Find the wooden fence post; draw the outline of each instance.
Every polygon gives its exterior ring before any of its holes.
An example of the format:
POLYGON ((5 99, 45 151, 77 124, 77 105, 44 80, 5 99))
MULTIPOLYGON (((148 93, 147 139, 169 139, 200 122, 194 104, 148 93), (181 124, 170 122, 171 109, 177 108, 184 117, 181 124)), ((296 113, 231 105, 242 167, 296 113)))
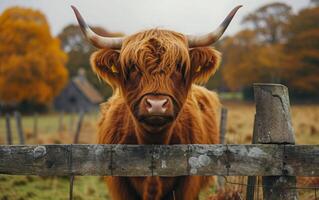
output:
MULTIPOLYGON (((72 143, 76 144, 78 143, 81 129, 83 121, 84 116, 84 112, 82 110, 79 115, 79 119, 77 125, 76 134, 75 132, 74 142, 72 143)), ((73 188, 74 180, 75 176, 71 176, 70 179, 70 185, 69 196, 69 200, 73 200, 73 188)))
POLYGON ((227 127, 227 116, 228 112, 227 108, 223 107, 222 106, 221 113, 220 129, 220 142, 221 144, 225 144, 226 141, 225 140, 226 131, 227 127))
POLYGON ((33 125, 33 138, 37 138, 38 128, 38 113, 34 113, 34 114, 33 118, 34 116, 33 125))
POLYGON ((25 144, 25 140, 23 131, 22 124, 21 114, 18 112, 14 112, 14 115, 16 120, 17 130, 20 142, 20 144, 25 144))
MULTIPOLYGON (((255 133, 254 137, 257 144, 276 144, 280 145, 291 144, 295 144, 294 133, 291 121, 289 97, 287 87, 279 84, 254 84, 254 93, 256 105, 255 126, 254 124, 255 133)), ((263 178, 263 194, 265 200, 295 200, 299 198, 296 191, 296 177, 290 176, 267 176, 263 178)), ((283 160, 283 174, 286 174, 287 170, 285 168, 286 163, 283 160)), ((283 152, 285 156, 285 146, 283 146, 283 152)))
POLYGON ((58 132, 62 132, 64 129, 63 119, 64 117, 64 112, 61 112, 59 116, 58 127, 58 132))
POLYGON ((10 145, 12 144, 12 134, 10 120, 10 114, 6 114, 5 116, 6 122, 6 126, 7 140, 7 144, 10 145))
MULTIPOLYGON (((220 126, 220 144, 224 144, 226 143, 225 134, 226 136, 227 122, 227 116, 228 112, 227 108, 223 107, 222 107, 221 111, 220 126)), ((222 188, 224 185, 224 177, 220 176, 219 175, 217 179, 218 187, 218 188, 222 188)))
MULTIPOLYGON (((247 183, 246 196, 246 200, 253 200, 255 199, 254 194, 255 194, 256 182, 257 177, 255 176, 248 176, 247 183)), ((255 114, 254 120, 253 135, 252 140, 252 144, 256 144, 257 143, 257 139, 256 137, 258 133, 255 131, 257 131, 256 128, 256 116, 255 114)), ((257 190, 259 189, 257 186, 257 190)))
POLYGON ((74 113, 72 112, 70 113, 69 114, 69 118, 70 116, 69 121, 69 131, 71 135, 73 131, 74 121, 74 113))
POLYGON ((84 116, 84 112, 82 110, 79 114, 79 118, 77 124, 75 135, 73 143, 76 144, 78 143, 81 129, 84 116))

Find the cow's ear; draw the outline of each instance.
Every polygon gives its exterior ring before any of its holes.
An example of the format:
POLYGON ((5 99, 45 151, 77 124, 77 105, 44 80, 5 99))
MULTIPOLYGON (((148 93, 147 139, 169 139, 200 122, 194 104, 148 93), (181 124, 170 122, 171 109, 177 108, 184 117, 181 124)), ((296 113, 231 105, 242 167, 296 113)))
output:
POLYGON ((215 73, 219 66, 221 58, 221 54, 219 52, 212 48, 208 47, 197 47, 199 48, 194 48, 190 50, 191 68, 191 75, 193 82, 198 83, 206 83, 211 76, 215 73))
POLYGON ((119 52, 114 50, 108 49, 105 49, 94 52, 91 56, 91 64, 92 68, 95 73, 109 84, 112 88, 116 88, 120 83, 120 80, 122 76, 120 68, 119 56, 119 52))

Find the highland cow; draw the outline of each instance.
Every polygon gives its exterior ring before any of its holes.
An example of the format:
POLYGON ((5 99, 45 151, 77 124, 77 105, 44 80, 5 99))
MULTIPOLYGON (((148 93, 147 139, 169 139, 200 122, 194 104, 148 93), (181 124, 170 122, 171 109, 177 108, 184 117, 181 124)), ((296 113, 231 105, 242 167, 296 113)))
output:
MULTIPOLYGON (((196 84, 205 83, 217 70, 220 62, 220 53, 210 46, 220 38, 240 6, 233 9, 216 31, 201 36, 187 35, 167 30, 153 29, 144 31, 122 38, 112 38, 99 36, 89 28, 76 8, 72 7, 76 15, 82 31, 92 44, 100 49, 91 56, 91 64, 94 71, 113 88, 113 96, 101 106, 102 116, 99 125, 99 144, 106 144, 215 144, 219 143, 218 111, 221 105, 216 94, 196 84)), ((200 191, 211 183, 213 177, 189 176, 182 176, 178 177, 106 177, 106 181, 112 200, 136 200, 140 199, 147 200, 194 200, 198 199, 200 191)))

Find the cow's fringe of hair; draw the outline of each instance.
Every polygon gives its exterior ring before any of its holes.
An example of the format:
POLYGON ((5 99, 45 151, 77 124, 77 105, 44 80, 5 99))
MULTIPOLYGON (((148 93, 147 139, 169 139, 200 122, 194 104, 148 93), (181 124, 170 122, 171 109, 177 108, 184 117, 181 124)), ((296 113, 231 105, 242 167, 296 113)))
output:
POLYGON ((120 62, 124 72, 128 68, 125 66, 130 66, 135 64, 142 71, 146 71, 151 74, 160 72, 167 75, 171 74, 173 70, 175 70, 177 64, 183 67, 183 72, 188 73, 190 72, 190 62, 187 45, 187 40, 184 35, 172 31, 155 29, 151 29, 146 31, 135 34, 129 37, 124 41, 122 51, 121 50, 120 62))

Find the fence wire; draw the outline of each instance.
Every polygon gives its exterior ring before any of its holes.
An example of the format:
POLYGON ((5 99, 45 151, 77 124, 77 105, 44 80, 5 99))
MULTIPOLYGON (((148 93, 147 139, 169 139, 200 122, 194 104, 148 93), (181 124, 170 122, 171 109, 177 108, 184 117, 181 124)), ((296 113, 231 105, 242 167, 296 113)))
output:
MULTIPOLYGON (((254 200, 263 200, 263 189, 271 188, 272 189, 277 188, 272 185, 266 185, 262 183, 262 177, 256 177, 256 184, 252 185, 247 184, 247 179, 249 178, 243 176, 239 177, 234 177, 220 176, 223 180, 223 185, 218 187, 219 188, 216 194, 211 196, 213 197, 208 200, 247 200, 246 188, 251 187, 255 188, 254 193, 254 200)), ((319 177, 297 177, 297 181, 297 185, 293 187, 277 187, 278 189, 283 190, 296 190, 299 200, 319 200, 318 194, 319 188, 319 177), (299 182, 306 182, 306 183, 298 183, 299 182), (309 182, 308 185, 307 181, 309 182)))

